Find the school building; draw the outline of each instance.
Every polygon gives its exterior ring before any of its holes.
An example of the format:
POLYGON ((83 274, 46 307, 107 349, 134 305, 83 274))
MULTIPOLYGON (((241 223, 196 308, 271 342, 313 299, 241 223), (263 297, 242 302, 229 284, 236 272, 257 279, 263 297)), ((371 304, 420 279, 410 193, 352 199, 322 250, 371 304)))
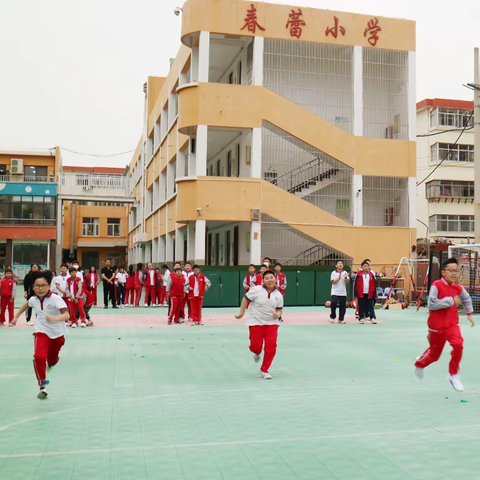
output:
POLYGON ((129 168, 135 202, 129 207, 129 260, 163 262, 182 258, 209 265, 258 264, 264 254, 287 264, 307 265, 328 263, 339 257, 355 265, 368 256, 376 266, 396 265, 416 241, 416 180, 415 23, 404 20, 240 0, 188 0, 181 11, 181 46, 166 78, 150 77, 145 85, 145 110, 143 131, 129 168))
POLYGON ((419 224, 417 230, 417 238, 432 241, 455 243, 475 243, 474 222, 474 156, 473 101, 467 101, 435 98, 422 100, 417 106, 417 179, 419 183, 417 194, 419 224))

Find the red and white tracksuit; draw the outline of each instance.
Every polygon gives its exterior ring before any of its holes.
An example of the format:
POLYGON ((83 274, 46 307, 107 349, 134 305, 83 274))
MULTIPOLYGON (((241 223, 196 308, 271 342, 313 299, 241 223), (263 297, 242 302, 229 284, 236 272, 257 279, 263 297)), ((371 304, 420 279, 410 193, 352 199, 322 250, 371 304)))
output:
POLYGON ((285 274, 280 272, 281 273, 275 273, 276 282, 276 286, 278 290, 282 295, 283 297, 285 294, 285 290, 280 287, 285 286, 286 289, 287 283, 286 276, 285 274))
POLYGON ((459 316, 457 307, 454 298, 459 295, 467 315, 473 313, 472 299, 463 286, 456 284, 449 284, 443 279, 433 282, 430 290, 428 300, 429 311, 428 326, 429 333, 428 334, 429 346, 415 364, 416 367, 424 368, 439 359, 443 350, 445 343, 448 341, 452 347, 451 358, 449 365, 449 372, 452 376, 458 374, 463 353, 463 339, 459 325, 459 316))
MULTIPOLYGON (((187 292, 186 291, 181 309, 181 317, 185 319, 185 305, 187 305, 187 310, 188 318, 191 319, 193 318, 192 313, 191 302, 187 292)), ((193 271, 188 272, 184 271, 183 270, 183 275, 185 279, 185 283, 188 284, 189 282, 189 278, 194 275, 193 271)))
POLYGON ((135 303, 135 283, 134 285, 135 274, 130 274, 130 272, 127 272, 127 278, 125 288, 126 286, 125 303, 127 305, 132 305, 132 307, 135 303))
POLYGON ((191 275, 188 280, 189 289, 188 293, 188 297, 190 301, 192 318, 193 322, 200 323, 202 319, 202 306, 205 290, 205 286, 210 287, 211 284, 207 277, 201 273, 197 276, 191 275))
POLYGON ((4 279, 0 281, 0 293, 1 297, 0 302, 0 323, 5 323, 6 320, 5 313, 8 308, 9 321, 12 322, 14 315, 14 301, 16 294, 16 281, 12 279, 4 279))
POLYGON ((163 277, 161 273, 157 272, 156 273, 157 277, 157 281, 155 293, 156 301, 155 303, 160 306, 163 302, 162 291, 163 293, 163 277))
POLYGON ((169 289, 171 303, 169 315, 168 320, 170 321, 174 320, 176 324, 180 322, 180 311, 183 300, 185 293, 185 280, 184 276, 178 277, 172 273, 170 284, 170 291, 169 289))
POLYGON ((256 285, 257 276, 255 273, 252 275, 251 276, 249 272, 244 279, 243 284, 244 290, 245 288, 247 294, 249 290, 256 285))
POLYGON ((144 277, 145 297, 145 305, 147 305, 150 298, 151 305, 155 305, 156 298, 157 280, 157 274, 154 269, 148 269, 144 271, 143 279, 144 277))
POLYGON ((86 319, 85 312, 83 306, 83 281, 77 277, 73 278, 71 277, 67 279, 67 286, 69 298, 68 304, 70 313, 70 321, 75 324, 76 320, 76 311, 78 307, 79 313, 79 319, 82 323, 86 323, 86 319), (73 301, 72 302, 72 298, 78 301, 77 302, 73 301))
POLYGON ((93 296, 94 300, 94 305, 97 306, 97 289, 99 282, 99 277, 97 273, 87 273, 85 276, 88 287, 93 296))
POLYGON ((257 273, 255 277, 256 277, 256 281, 255 285, 258 286, 264 285, 263 284, 263 275, 261 273, 257 273))

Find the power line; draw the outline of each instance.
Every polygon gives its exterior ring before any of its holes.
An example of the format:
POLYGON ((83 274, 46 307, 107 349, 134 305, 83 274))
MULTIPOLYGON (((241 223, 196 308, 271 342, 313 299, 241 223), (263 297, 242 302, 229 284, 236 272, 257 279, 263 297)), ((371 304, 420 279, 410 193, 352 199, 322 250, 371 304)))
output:
POLYGON ((467 128, 469 123, 473 116, 474 111, 472 111, 465 126, 457 138, 454 144, 451 144, 450 148, 441 161, 423 180, 417 183, 417 187, 418 187, 428 179, 443 163, 448 157, 452 151, 454 146, 458 144, 458 142, 467 128))
POLYGON ((135 148, 134 150, 127 151, 111 154, 93 154, 81 152, 74 151, 67 148, 63 147, 60 146, 61 149, 69 152, 75 154, 86 156, 96 157, 105 158, 109 158, 123 155, 135 152, 135 148))
POLYGON ((422 134, 416 135, 417 138, 421 138, 434 136, 439 135, 450 132, 458 131, 462 131, 462 132, 466 130, 470 130, 474 128, 474 126, 471 126, 471 127, 460 129, 462 128, 458 128, 446 130, 439 132, 427 134, 422 134))

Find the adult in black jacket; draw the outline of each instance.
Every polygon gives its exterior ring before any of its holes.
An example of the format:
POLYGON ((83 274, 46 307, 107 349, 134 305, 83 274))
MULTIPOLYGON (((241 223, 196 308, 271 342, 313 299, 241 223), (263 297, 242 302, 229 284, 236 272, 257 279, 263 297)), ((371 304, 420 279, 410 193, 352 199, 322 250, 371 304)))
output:
MULTIPOLYGON (((27 300, 31 298, 34 294, 33 289, 34 278, 33 277, 33 272, 36 272, 42 269, 39 264, 32 264, 30 271, 26 275, 24 279, 24 298, 27 300)), ((26 322, 30 322, 32 314, 32 308, 28 308, 26 316, 26 322)))

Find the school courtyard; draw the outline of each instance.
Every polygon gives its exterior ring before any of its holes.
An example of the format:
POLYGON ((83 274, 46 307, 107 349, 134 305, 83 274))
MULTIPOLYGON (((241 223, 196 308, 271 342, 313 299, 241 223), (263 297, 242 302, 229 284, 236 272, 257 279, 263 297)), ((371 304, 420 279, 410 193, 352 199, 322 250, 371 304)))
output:
POLYGON ((318 479, 373 480, 478 478, 480 434, 480 367, 480 327, 470 329, 465 318, 462 322, 465 346, 461 375, 466 392, 456 393, 446 381, 449 347, 439 362, 428 368, 423 382, 414 377, 413 359, 426 348, 426 310, 380 311, 378 325, 358 325, 349 309, 347 325, 329 324, 326 308, 287 308, 280 328, 277 355, 271 368, 272 380, 263 380, 248 348, 248 329, 233 316, 236 309, 206 309, 203 327, 166 325, 166 309, 93 309, 91 313, 96 327, 70 331, 58 365, 50 372, 49 400, 39 402, 31 359, 33 354, 32 330, 22 318, 16 328, 0 329, 0 387, 2 403, 0 410, 0 478, 7 480, 130 479, 252 480, 257 479, 318 479))

